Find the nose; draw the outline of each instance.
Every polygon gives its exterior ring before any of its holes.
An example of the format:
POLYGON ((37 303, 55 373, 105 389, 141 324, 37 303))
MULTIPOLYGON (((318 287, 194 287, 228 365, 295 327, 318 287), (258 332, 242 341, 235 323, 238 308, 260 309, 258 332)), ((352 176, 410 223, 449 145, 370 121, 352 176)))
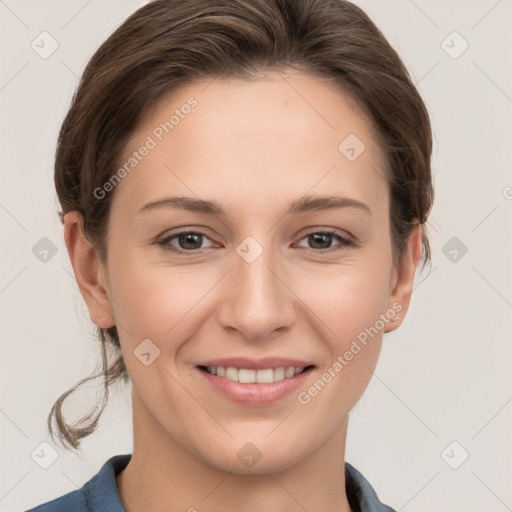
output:
POLYGON ((252 263, 242 257, 236 252, 233 253, 233 267, 224 281, 223 300, 218 312, 218 319, 223 328, 237 332, 243 337, 251 341, 267 340, 280 335, 291 328, 296 321, 297 313, 296 308, 297 298, 287 281, 291 280, 283 262, 279 262, 275 253, 270 249, 264 248, 260 255, 252 263))

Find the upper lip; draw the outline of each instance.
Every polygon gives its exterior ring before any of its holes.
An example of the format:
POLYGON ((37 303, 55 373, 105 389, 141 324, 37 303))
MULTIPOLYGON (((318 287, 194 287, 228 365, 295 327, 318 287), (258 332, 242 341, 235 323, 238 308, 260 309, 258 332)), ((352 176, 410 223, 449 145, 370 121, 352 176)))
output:
POLYGON ((254 359, 245 357, 237 357, 235 358, 226 358, 210 360, 201 362, 196 366, 223 367, 232 367, 240 369, 252 369, 257 370, 284 367, 295 367, 302 368, 313 365, 309 362, 296 359, 276 357, 266 357, 258 359, 254 359))

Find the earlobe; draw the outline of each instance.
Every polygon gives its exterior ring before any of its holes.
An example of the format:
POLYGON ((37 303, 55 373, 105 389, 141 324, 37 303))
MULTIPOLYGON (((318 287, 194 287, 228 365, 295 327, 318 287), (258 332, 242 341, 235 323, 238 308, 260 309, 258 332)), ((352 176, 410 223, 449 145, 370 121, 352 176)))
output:
POLYGON ((83 226, 83 218, 80 212, 75 210, 66 214, 64 218, 64 232, 65 242, 78 286, 88 308, 91 321, 101 328, 109 328, 115 325, 111 305, 106 286, 106 271, 100 257, 99 252, 86 238, 83 226))
POLYGON ((389 297, 388 304, 388 310, 395 310, 398 321, 390 321, 383 332, 390 332, 398 328, 405 318, 410 302, 413 290, 415 273, 421 259, 422 249, 422 225, 418 223, 407 239, 407 244, 402 259, 392 273, 392 282, 394 285, 389 297))

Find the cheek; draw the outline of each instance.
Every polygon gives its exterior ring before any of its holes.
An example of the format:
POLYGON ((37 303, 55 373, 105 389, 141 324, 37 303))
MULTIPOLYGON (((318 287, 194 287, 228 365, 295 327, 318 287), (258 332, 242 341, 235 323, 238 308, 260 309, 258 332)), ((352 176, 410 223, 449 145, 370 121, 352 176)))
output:
POLYGON ((322 319, 317 324, 321 330, 321 339, 326 352, 316 380, 299 390, 297 398, 304 411, 306 424, 312 429, 318 428, 313 418, 328 417, 332 420, 331 426, 340 424, 350 409, 356 404, 370 381, 377 363, 381 347, 384 323, 380 316, 387 308, 388 275, 386 271, 386 264, 362 265, 355 264, 338 270, 335 276, 319 281, 324 285, 312 292, 310 287, 308 305, 322 319))
MULTIPOLYGON (((125 247, 119 241, 113 240, 111 252, 115 264, 110 267, 109 278, 111 301, 116 322, 125 339, 131 339, 130 344, 137 344, 147 338, 157 340, 185 339, 194 333, 189 332, 194 319, 203 319, 217 307, 215 296, 219 294, 231 301, 239 288, 239 283, 232 283, 228 275, 224 281, 225 268, 207 261, 203 264, 168 263, 160 256, 152 262, 137 249, 116 251, 116 247, 125 247)), ((308 323, 329 346, 330 352, 338 354, 346 351, 346 346, 364 330, 374 325, 380 314, 386 309, 391 259, 390 247, 382 241, 373 248, 344 256, 336 263, 301 262, 299 266, 281 266, 282 279, 292 291, 287 297, 290 302, 295 302, 302 313, 296 320, 298 324, 308 323)), ((282 295, 282 290, 275 290, 282 295)))
MULTIPOLYGON (((347 343, 354 339, 367 328, 375 325, 381 313, 385 313, 387 307, 390 269, 385 261, 376 261, 372 264, 367 260, 359 260, 345 263, 337 268, 332 269, 328 272, 318 272, 309 279, 306 273, 302 275, 302 284, 297 283, 295 290, 300 289, 299 295, 313 312, 317 314, 321 321, 326 336, 330 341, 332 348, 338 351, 343 350, 347 343)), ((377 327, 382 330, 382 322, 378 322, 377 327)))
POLYGON ((185 266, 173 267, 160 263, 154 264, 132 258, 132 260, 125 258, 121 265, 116 266, 111 278, 114 315, 134 344, 139 338, 162 339, 175 333, 188 313, 211 288, 210 278, 200 271, 185 268, 185 266))

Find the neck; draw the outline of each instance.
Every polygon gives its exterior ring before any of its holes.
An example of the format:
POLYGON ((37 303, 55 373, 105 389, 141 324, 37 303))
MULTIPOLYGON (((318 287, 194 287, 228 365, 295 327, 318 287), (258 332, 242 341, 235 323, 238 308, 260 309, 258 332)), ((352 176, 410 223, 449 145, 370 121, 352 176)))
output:
POLYGON ((254 512, 264 510, 271 512, 286 512, 310 510, 319 510, 327 512, 350 512, 345 489, 344 457, 347 426, 347 418, 324 444, 288 468, 275 471, 264 470, 258 474, 237 474, 217 469, 186 449, 157 423, 133 392, 133 418, 134 444, 132 457, 128 465, 117 477, 117 485, 120 497, 126 512, 154 512, 164 510, 181 510, 191 512, 233 512, 242 509, 247 512, 254 512))

